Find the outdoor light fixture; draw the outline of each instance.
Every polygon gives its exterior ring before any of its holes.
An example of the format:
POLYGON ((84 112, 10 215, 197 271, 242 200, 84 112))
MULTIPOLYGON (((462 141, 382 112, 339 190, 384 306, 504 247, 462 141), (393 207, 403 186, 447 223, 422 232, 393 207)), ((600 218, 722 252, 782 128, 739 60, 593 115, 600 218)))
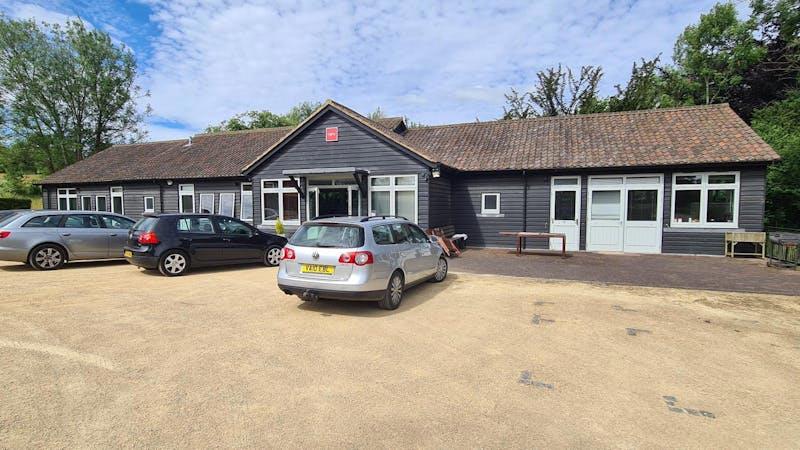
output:
POLYGON ((431 169, 431 174, 433 178, 439 178, 440 176, 440 170, 438 167, 431 169))
POLYGON ((166 184, 169 186, 172 186, 173 185, 173 181, 171 180, 167 180, 166 184))

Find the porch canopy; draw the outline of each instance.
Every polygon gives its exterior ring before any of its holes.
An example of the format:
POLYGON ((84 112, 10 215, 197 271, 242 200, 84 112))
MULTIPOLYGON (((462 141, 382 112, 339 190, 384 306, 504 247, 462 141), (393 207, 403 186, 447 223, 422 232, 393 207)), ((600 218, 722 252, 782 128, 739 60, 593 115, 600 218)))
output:
POLYGON ((302 191, 300 184, 296 182, 295 178, 300 176, 304 177, 316 175, 353 174, 352 175, 362 195, 366 197, 368 189, 368 178, 369 170, 353 167, 338 167, 336 168, 318 168, 296 169, 286 169, 282 171, 282 174, 289 177, 302 197, 305 198, 305 192, 302 191))

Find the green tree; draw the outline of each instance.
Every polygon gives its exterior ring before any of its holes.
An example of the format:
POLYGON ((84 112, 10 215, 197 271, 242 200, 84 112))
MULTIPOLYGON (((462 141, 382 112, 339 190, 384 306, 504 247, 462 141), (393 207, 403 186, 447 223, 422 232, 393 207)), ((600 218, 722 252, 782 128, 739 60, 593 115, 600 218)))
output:
POLYGON ((3 137, 6 142, 22 141, 30 159, 41 163, 39 171, 52 172, 104 149, 115 143, 141 140, 145 134, 141 126, 149 107, 141 114, 136 104, 140 97, 140 88, 135 84, 136 62, 132 52, 127 48, 114 44, 107 33, 96 30, 88 30, 81 21, 72 21, 63 26, 43 23, 39 25, 32 20, 16 21, 0 16, 0 98, 3 118, 3 137))
POLYGON ((678 102, 669 95, 670 89, 676 90, 676 86, 670 84, 671 79, 665 68, 660 66, 660 56, 651 60, 641 59, 640 65, 634 62, 629 80, 625 86, 615 85, 617 93, 608 99, 608 111, 625 111, 649 109, 677 106, 678 102))
POLYGON ((557 67, 540 71, 536 74, 537 82, 532 90, 521 94, 512 88, 510 93, 505 95, 506 101, 503 119, 519 119, 528 117, 582 114, 603 111, 606 107, 605 102, 599 96, 599 83, 603 75, 601 67, 583 66, 577 74, 559 64, 557 67))
POLYGON ((773 104, 755 112, 752 122, 752 126, 759 135, 778 152, 782 160, 769 168, 767 182, 766 220, 769 225, 783 227, 800 228, 800 89, 790 93, 785 100, 773 104))
POLYGON ((754 37, 755 22, 752 18, 744 21, 738 20, 735 6, 731 3, 716 4, 709 13, 701 16, 698 24, 688 26, 679 37, 675 45, 673 58, 679 74, 685 78, 686 98, 679 98, 683 103, 709 104, 729 101, 733 90, 740 85, 749 69, 763 59, 767 51, 754 37))
POLYGON ((278 115, 267 110, 255 111, 250 111, 237 114, 230 118, 221 122, 217 125, 210 125, 205 130, 206 133, 247 130, 263 128, 274 128, 288 126, 296 126, 312 114, 322 103, 303 102, 291 108, 286 114, 278 115))

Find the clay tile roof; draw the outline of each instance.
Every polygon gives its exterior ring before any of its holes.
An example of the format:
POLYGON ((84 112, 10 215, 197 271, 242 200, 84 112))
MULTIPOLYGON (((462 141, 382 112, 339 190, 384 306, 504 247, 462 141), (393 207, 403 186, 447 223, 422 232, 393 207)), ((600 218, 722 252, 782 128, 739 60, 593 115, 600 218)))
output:
POLYGON ((593 168, 748 162, 769 162, 780 158, 727 104, 714 105, 626 112, 482 122, 412 128, 405 132, 403 137, 410 145, 421 148, 441 163, 464 171, 585 168, 593 168))
MULTIPOLYGON (((470 123, 412 128, 400 134, 394 132, 403 118, 388 118, 372 121, 342 105, 328 100, 325 105, 331 105, 392 141, 427 160, 465 171, 574 169, 582 168, 643 167, 675 165, 776 161, 779 156, 726 104, 641 111, 470 123)), ((192 179, 241 176, 244 169, 269 153, 272 148, 294 131, 292 127, 275 128, 196 135, 190 147, 186 140, 168 141, 114 146, 46 177, 40 184, 52 184, 170 179, 192 179)))

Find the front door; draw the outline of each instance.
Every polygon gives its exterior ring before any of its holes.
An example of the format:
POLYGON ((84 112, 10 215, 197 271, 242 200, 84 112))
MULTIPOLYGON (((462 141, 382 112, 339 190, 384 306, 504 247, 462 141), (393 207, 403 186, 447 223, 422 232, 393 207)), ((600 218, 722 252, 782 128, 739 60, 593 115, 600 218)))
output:
POLYGON ((587 251, 622 251, 638 253, 659 253, 661 246, 661 201, 663 189, 663 179, 661 175, 637 175, 589 177, 587 220, 587 251))
MULTIPOLYGON (((563 233, 566 237, 566 249, 572 251, 579 251, 580 225, 580 176, 572 176, 568 177, 553 177, 551 181, 550 233, 563 233)), ((550 250, 562 250, 562 240, 558 238, 551 238, 550 243, 550 250)))

